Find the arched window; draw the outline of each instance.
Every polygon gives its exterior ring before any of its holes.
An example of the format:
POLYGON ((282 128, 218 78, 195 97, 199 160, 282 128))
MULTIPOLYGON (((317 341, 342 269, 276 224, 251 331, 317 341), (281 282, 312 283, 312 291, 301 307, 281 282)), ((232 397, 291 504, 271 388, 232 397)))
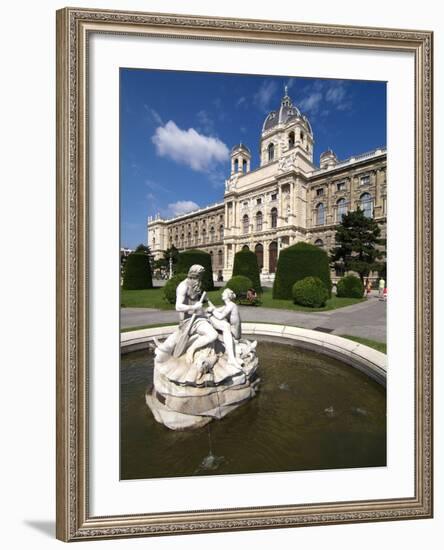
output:
POLYGON ((187 244, 190 245, 191 245, 191 232, 188 232, 187 237, 187 244))
POLYGON ((271 209, 271 228, 276 228, 277 226, 277 220, 278 216, 277 207, 276 209, 275 207, 271 209))
POLYGON ((196 229, 194 233, 194 244, 198 244, 198 230, 196 229))
POLYGON ((246 213, 243 217, 242 221, 243 233, 245 234, 249 233, 249 218, 247 214, 246 213))
POLYGON ((317 239, 314 244, 316 245, 314 246, 317 246, 321 248, 325 245, 324 244, 322 240, 323 239, 317 239))
POLYGON ((248 245, 244 245, 242 248, 242 251, 248 251, 250 250, 248 245))
POLYGON ((319 203, 316 207, 316 225, 324 225, 325 221, 325 211, 323 203, 319 203))
POLYGON ((263 217, 262 212, 257 212, 256 217, 256 231, 262 231, 263 227, 263 217))
POLYGON ((223 265, 223 254, 222 250, 219 250, 218 253, 218 264, 219 266, 223 265))
POLYGON ((206 230, 204 227, 202 230, 202 240, 205 244, 206 240, 206 230))
POLYGON ((247 172, 247 162, 244 158, 242 164, 242 172, 245 173, 247 172))
POLYGON ((215 229, 212 225, 210 228, 210 242, 214 242, 215 238, 215 229))
POLYGON ((270 162, 274 160, 274 150, 275 148, 273 143, 270 143, 268 147, 268 161, 270 162))
POLYGON ((373 201, 371 195, 368 193, 363 193, 360 198, 360 207, 362 211, 363 209, 364 215, 364 216, 369 218, 373 217, 373 201))
POLYGON ((337 201, 337 221, 341 223, 343 216, 347 214, 347 203, 345 198, 342 198, 337 201))
POLYGON ((235 159, 234 164, 234 171, 237 172, 238 172, 239 167, 239 163, 238 159, 235 159))
POLYGON ((290 149, 294 147, 295 143, 295 134, 293 131, 289 133, 288 140, 288 148, 290 149))

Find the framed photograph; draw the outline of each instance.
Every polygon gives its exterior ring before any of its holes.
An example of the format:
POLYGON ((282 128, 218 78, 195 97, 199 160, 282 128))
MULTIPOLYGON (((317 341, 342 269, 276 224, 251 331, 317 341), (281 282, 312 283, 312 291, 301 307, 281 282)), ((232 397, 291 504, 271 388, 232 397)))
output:
POLYGON ((432 517, 432 32, 67 8, 57 11, 57 537, 64 541, 422 518, 432 517))

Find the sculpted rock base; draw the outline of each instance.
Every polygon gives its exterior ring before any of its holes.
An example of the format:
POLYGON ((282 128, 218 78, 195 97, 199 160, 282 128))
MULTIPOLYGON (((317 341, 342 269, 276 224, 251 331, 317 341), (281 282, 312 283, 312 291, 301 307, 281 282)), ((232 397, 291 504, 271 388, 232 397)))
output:
POLYGON ((256 343, 241 339, 236 345, 236 357, 242 364, 242 369, 228 362, 222 343, 218 341, 212 345, 196 352, 192 364, 188 363, 186 356, 171 357, 166 361, 155 360, 153 387, 146 393, 146 402, 158 422, 173 430, 195 429, 203 427, 213 419, 220 419, 255 396, 260 380, 257 375, 258 360, 256 354, 256 343))

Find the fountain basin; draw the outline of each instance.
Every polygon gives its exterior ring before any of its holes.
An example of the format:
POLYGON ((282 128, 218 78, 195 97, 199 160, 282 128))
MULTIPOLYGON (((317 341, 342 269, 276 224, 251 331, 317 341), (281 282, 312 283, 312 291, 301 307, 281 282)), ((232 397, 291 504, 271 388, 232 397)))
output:
POLYGON ((123 334, 121 369, 121 479, 139 479, 200 475, 235 474, 386 466, 386 427, 385 356, 366 347, 331 335, 272 325, 244 324, 242 332, 258 341, 259 374, 261 379, 256 396, 229 414, 205 427, 187 431, 171 430, 156 421, 145 402, 147 389, 153 382, 154 354, 148 347, 152 337, 164 338, 174 327, 150 329, 123 334))
MULTIPOLYGON (((359 370, 385 387, 387 375, 387 355, 362 344, 334 335, 297 327, 260 323, 242 323, 242 333, 247 337, 260 341, 271 341, 295 345, 303 349, 312 350, 339 360, 359 370)), ((121 333, 121 354, 129 353, 129 352, 148 348, 154 338, 166 338, 175 330, 176 325, 150 328, 121 333)))

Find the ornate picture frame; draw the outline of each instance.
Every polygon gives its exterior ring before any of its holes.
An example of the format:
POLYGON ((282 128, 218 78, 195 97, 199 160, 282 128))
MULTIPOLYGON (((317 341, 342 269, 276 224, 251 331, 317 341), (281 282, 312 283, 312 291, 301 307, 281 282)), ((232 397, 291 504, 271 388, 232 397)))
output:
POLYGON ((57 12, 57 519, 57 539, 68 541, 105 538, 212 532, 375 521, 426 518, 432 517, 433 504, 432 475, 432 177, 432 72, 433 32, 424 31, 340 26, 179 15, 108 11, 89 9, 65 8, 57 12), (415 277, 414 438, 415 442, 414 497, 368 500, 173 512, 165 510, 137 515, 94 516, 90 514, 88 441, 89 435, 88 365, 89 344, 88 321, 89 241, 88 220, 94 213, 88 199, 89 158, 88 87, 88 41, 93 33, 128 36, 167 37, 180 39, 247 43, 301 45, 320 48, 347 48, 411 53, 415 61, 415 277))

